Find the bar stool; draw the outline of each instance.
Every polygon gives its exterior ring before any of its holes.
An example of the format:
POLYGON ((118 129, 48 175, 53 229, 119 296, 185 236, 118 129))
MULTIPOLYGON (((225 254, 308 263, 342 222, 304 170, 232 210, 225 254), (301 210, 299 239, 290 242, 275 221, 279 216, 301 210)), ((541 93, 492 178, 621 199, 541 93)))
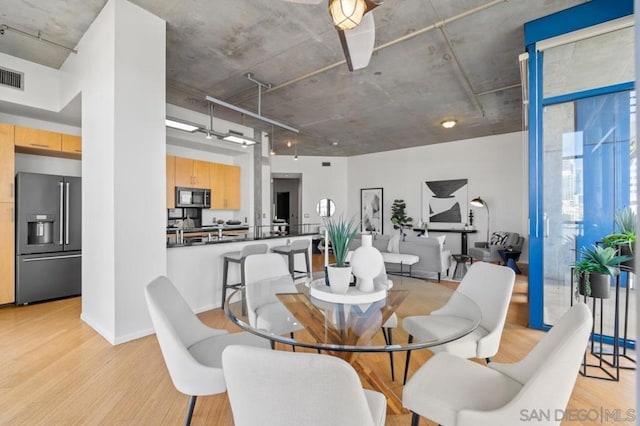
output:
POLYGON ((295 254, 305 254, 306 272, 304 276, 311 277, 309 252, 310 240, 294 240, 291 244, 283 246, 278 246, 271 248, 272 252, 287 256, 288 260, 288 265, 289 271, 293 279, 302 277, 303 275, 296 277, 294 273, 299 272, 301 273, 305 271, 295 271, 294 266, 294 258, 295 254))
POLYGON ((242 288, 242 293, 243 313, 245 301, 244 293, 245 279, 244 262, 247 256, 254 254, 263 254, 268 252, 268 244, 251 244, 243 247, 240 251, 228 252, 223 254, 224 263, 223 267, 222 290, 222 297, 221 308, 224 308, 224 304, 226 299, 226 294, 227 288, 237 289, 238 288, 242 288), (238 263, 240 266, 240 271, 241 279, 239 283, 230 284, 227 282, 229 262, 238 263))

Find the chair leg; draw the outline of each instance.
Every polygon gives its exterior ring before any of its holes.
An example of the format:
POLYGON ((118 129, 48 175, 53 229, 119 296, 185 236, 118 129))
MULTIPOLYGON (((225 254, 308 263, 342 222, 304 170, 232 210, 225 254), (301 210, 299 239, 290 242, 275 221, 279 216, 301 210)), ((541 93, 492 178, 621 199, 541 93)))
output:
POLYGON ((419 424, 420 417, 417 413, 413 412, 412 413, 411 426, 418 426, 419 424))
POLYGON ((288 264, 290 275, 291 273, 292 278, 294 278, 295 280, 294 273, 294 258, 293 253, 289 252, 288 256, 288 260, 289 266, 288 264))
POLYGON ((441 274, 439 271, 437 274, 438 278, 438 281, 440 284, 441 280, 441 274))
POLYGON ((190 425, 194 409, 197 397, 198 396, 192 395, 191 394, 189 401, 188 409, 185 420, 185 426, 189 426, 190 425))
POLYGON ((304 254, 305 254, 305 259, 307 276, 308 278, 312 278, 311 277, 310 260, 308 250, 306 250, 304 254))
MULTIPOLYGON (((290 332, 290 336, 293 341, 294 337, 294 332, 292 332, 294 331, 290 332)), ((295 345, 291 345, 292 347, 292 351, 295 352, 296 352, 296 347, 295 345)))
MULTIPOLYGON (((406 383, 408 372, 411 351, 409 349, 406 354, 405 366, 403 382, 403 385, 407 384, 406 383)), ((409 334, 408 342, 409 344, 413 343, 413 336, 409 334)))
POLYGON ((226 300, 227 279, 229 262, 227 258, 224 258, 223 270, 222 287, 222 297, 221 308, 224 308, 225 298, 226 300))
MULTIPOLYGON (((390 364, 391 375, 392 381, 395 381, 395 373, 393 355, 394 352, 390 351, 392 352, 389 352, 390 364)), ((392 328, 387 328, 387 334, 386 332, 387 337, 386 342, 387 340, 387 345, 392 345, 393 343, 392 328)))
POLYGON ((489 357, 485 358, 485 359, 488 365, 491 361, 491 359, 492 358, 489 357))

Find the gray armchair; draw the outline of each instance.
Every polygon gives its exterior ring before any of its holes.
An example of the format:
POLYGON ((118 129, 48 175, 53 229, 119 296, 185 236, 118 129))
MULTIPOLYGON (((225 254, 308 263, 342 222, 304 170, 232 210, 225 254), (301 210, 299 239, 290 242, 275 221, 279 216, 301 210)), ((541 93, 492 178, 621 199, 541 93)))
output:
POLYGON ((492 234, 489 242, 476 242, 472 248, 469 248, 468 253, 471 257, 471 261, 477 260, 487 262, 502 262, 503 260, 498 251, 501 250, 511 249, 515 251, 521 251, 524 243, 524 238, 517 233, 513 232, 505 232, 499 231, 492 234))

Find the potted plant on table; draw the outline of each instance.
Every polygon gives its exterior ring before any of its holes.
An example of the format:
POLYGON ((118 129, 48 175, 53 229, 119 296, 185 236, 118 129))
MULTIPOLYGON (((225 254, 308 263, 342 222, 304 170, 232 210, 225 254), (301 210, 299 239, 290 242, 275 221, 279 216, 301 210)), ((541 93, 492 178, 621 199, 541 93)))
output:
POLYGON ((621 256, 617 255, 617 249, 610 247, 605 247, 593 245, 590 249, 585 247, 578 252, 579 258, 573 265, 574 271, 574 276, 578 283, 576 298, 579 294, 597 298, 609 299, 610 282, 610 278, 616 276, 620 271, 620 264, 630 258, 627 256, 621 256))
POLYGON ((628 207, 617 212, 615 216, 615 221, 618 231, 617 233, 611 234, 603 238, 603 245, 606 247, 612 247, 617 249, 619 255, 628 256, 630 259, 620 264, 626 269, 634 270, 635 268, 634 260, 635 234, 636 214, 628 207))
POLYGON ((333 293, 346 293, 349 287, 349 283, 351 279, 351 267, 347 264, 346 260, 351 243, 359 228, 360 223, 353 218, 347 220, 342 216, 338 217, 333 217, 325 218, 324 222, 332 248, 335 259, 335 263, 327 266, 326 272, 331 290, 333 293))

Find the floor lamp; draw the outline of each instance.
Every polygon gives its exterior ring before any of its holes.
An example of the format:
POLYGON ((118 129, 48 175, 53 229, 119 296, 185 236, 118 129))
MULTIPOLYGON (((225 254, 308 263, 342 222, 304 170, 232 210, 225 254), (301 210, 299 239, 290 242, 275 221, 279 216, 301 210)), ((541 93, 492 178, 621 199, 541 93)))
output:
POLYGON ((482 207, 486 208, 487 212, 487 221, 486 240, 488 246, 489 244, 489 233, 490 217, 489 208, 487 202, 480 197, 476 197, 469 202, 473 206, 482 208, 482 207))

